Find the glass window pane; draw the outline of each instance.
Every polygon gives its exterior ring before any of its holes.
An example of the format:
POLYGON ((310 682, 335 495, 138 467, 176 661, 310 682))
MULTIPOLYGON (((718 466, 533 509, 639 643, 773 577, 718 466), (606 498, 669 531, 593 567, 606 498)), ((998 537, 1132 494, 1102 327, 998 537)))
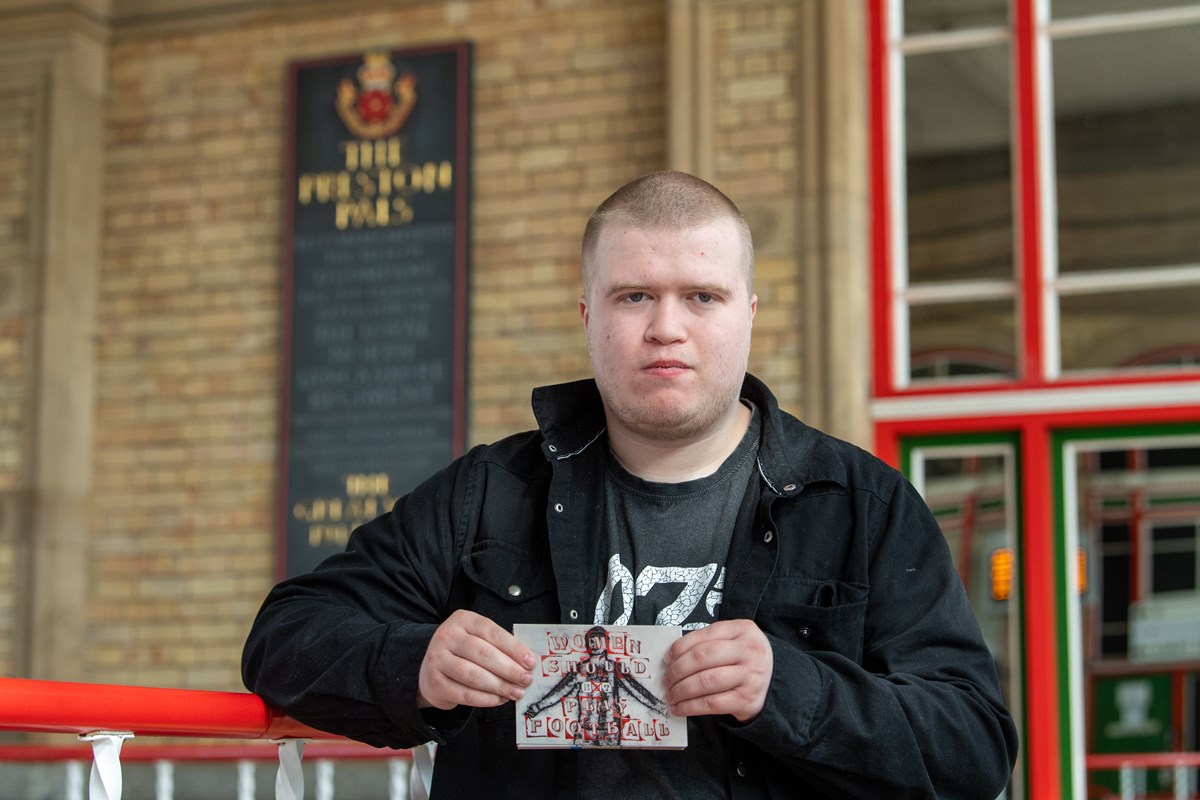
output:
POLYGON ((1147 11, 1195 5, 1195 0, 1050 0, 1052 16, 1060 18, 1129 12, 1147 11))
POLYGON ((1058 207, 1059 272, 1065 273, 1188 264, 1200 262, 1200 25, 1184 25, 1169 28, 1059 40, 1054 46, 1055 123, 1058 207))
POLYGON ((1077 490, 1074 504, 1079 543, 1089 565, 1086 591, 1081 596, 1085 660, 1114 659, 1124 662, 1153 663, 1182 660, 1200 662, 1200 642, 1179 640, 1188 626, 1200 623, 1200 585, 1197 556, 1200 552, 1200 467, 1188 463, 1187 455, 1196 450, 1196 440, 1132 441, 1124 445, 1124 468, 1116 471, 1112 457, 1100 459, 1101 447, 1108 457, 1115 451, 1111 442, 1079 454, 1074 466, 1077 490), (1154 468, 1155 464, 1182 464, 1178 466, 1154 468))
POLYGON ((1168 450, 1153 451, 1147 455, 1147 469, 1175 469, 1183 467, 1200 467, 1200 447, 1181 447, 1168 450))
MULTIPOLYGON (((1089 568, 1085 590, 1079 595, 1082 630, 1082 684, 1086 705, 1087 744, 1089 753, 1153 753, 1173 750, 1182 741, 1190 751, 1200 739, 1200 720, 1193 692, 1200 663, 1200 643, 1193 634, 1200 621, 1200 593, 1197 581, 1197 546, 1200 541, 1200 468, 1187 462, 1198 443, 1195 437, 1152 437, 1079 446, 1074 463, 1065 467, 1075 475, 1075 496, 1068 499, 1073 527, 1089 568), (1177 465, 1152 469, 1151 464, 1177 465)), ((1171 771, 1152 769, 1135 773, 1142 785, 1138 796, 1172 796, 1171 771)), ((1116 796, 1121 783, 1115 771, 1091 770, 1088 778, 1089 796, 1116 796)))
POLYGON ((1007 0, 905 0, 903 21, 905 34, 927 33, 981 27, 991 27, 1007 24, 1007 0))
POLYGON ((1173 525, 1166 525, 1164 526, 1156 526, 1151 532, 1152 538, 1156 544, 1164 542, 1177 541, 1194 542, 1196 534, 1193 526, 1173 525))
POLYGON ((1009 47, 998 46, 908 56, 905 62, 906 103, 905 118, 908 261, 909 280, 913 283, 984 278, 1013 278, 1013 212, 1009 106, 1009 47))
POLYGON ((1200 286, 1192 286, 1065 296, 1060 299, 1061 349, 1063 370, 1112 369, 1122 367, 1169 366, 1188 363, 1200 354, 1200 286))
POLYGON ((944 378, 960 375, 989 375, 1011 377, 1016 374, 1016 360, 1013 300, 1006 300, 916 305, 910 307, 910 367, 912 380, 944 378))
POLYGON ((1152 586, 1155 594, 1169 593, 1181 591, 1192 591, 1196 590, 1195 573, 1195 554, 1182 554, 1170 552, 1154 553, 1152 564, 1152 586))
POLYGON ((1014 630, 1017 570, 1015 562, 1001 560, 1013 558, 1016 546, 1014 527, 1012 453, 1009 446, 991 447, 967 445, 961 448, 922 448, 914 453, 914 459, 921 463, 915 468, 916 484, 933 512, 947 540, 953 557, 987 641, 1005 677, 1005 689, 1017 676, 1009 671, 1018 665, 1012 658, 1014 630))
POLYGON ((1119 631, 1123 632, 1128 619, 1130 580, 1130 566, 1129 557, 1122 552, 1125 548, 1121 547, 1112 552, 1105 550, 1100 568, 1102 582, 1101 603, 1101 622, 1107 626, 1115 622, 1120 625, 1119 631))
POLYGON ((916 448, 912 455, 913 482, 925 498, 941 528, 985 640, 995 660, 1006 702, 1019 722, 1023 715, 1020 701, 1023 696, 1020 637, 1020 591, 1016 524, 1015 449, 1009 444, 970 443, 959 446, 935 446, 916 448))

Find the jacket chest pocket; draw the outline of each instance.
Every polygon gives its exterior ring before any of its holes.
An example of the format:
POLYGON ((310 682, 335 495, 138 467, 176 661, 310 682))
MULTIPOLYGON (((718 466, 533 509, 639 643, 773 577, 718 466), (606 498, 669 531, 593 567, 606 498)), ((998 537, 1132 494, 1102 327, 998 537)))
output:
POLYGON ((508 631, 515 622, 535 622, 556 620, 558 616, 555 586, 548 553, 530 550, 510 543, 494 540, 483 540, 476 543, 463 557, 461 563, 464 576, 473 590, 467 608, 491 619, 508 631))
POLYGON ((835 580, 817 580, 795 577, 777 577, 769 583, 758 608, 755 621, 766 632, 808 651, 827 651, 839 653, 859 664, 862 658, 867 600, 867 586, 835 580))

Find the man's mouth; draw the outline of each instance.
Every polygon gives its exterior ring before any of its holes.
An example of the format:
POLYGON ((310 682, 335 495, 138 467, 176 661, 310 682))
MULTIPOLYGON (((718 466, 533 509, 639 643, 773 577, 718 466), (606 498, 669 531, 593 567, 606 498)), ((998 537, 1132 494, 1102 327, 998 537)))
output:
POLYGON ((658 360, 648 364, 643 367, 643 372, 659 377, 670 377, 682 374, 691 369, 688 365, 681 361, 667 360, 658 360))

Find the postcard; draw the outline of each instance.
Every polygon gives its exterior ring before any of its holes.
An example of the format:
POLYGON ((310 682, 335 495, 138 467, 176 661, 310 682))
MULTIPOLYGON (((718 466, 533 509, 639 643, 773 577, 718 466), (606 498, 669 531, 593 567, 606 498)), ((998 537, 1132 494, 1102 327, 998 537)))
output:
POLYGON ((516 624, 513 633, 537 655, 539 662, 534 671, 534 680, 516 706, 516 743, 518 748, 642 748, 679 749, 687 747, 687 719, 671 715, 664 702, 663 659, 672 643, 683 634, 678 626, 609 626, 516 624))

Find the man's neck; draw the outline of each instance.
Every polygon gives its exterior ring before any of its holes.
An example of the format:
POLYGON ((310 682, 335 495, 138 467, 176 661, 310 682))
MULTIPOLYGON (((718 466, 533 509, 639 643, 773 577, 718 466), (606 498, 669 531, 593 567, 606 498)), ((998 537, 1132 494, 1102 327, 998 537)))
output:
POLYGON ((752 418, 752 411, 740 401, 726 423, 703 437, 684 442, 655 440, 644 437, 620 427, 610 425, 608 429, 609 444, 614 456, 626 471, 648 481, 660 483, 677 483, 702 478, 714 473, 739 444, 752 418))

